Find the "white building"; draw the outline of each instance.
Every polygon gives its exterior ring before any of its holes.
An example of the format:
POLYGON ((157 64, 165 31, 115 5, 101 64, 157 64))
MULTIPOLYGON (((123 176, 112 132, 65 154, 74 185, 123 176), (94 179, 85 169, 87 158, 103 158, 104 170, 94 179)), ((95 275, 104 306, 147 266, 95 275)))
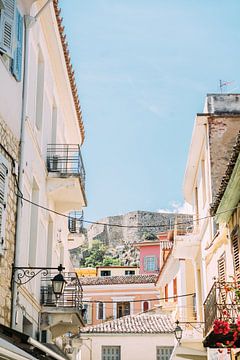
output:
POLYGON ((173 350, 175 342, 175 337, 173 333, 175 324, 171 316, 166 314, 139 314, 132 316, 127 316, 100 324, 93 326, 86 327, 81 329, 79 336, 73 338, 72 345, 74 349, 74 354, 77 360, 130 360, 166 360, 170 359, 171 354, 173 350))
MULTIPOLYGON (((22 198, 18 196, 16 240, 12 239, 11 248, 15 255, 14 268, 14 283, 12 305, 12 327, 35 338, 46 340, 60 335, 70 328, 76 329, 83 324, 79 306, 81 299, 81 291, 75 273, 69 275, 70 285, 65 287, 67 294, 58 301, 58 308, 52 306, 56 301, 51 291, 51 278, 55 275, 49 273, 44 282, 41 282, 41 270, 38 276, 32 278, 24 271, 29 268, 57 268, 61 263, 67 272, 72 270, 68 249, 68 218, 58 214, 67 215, 73 211, 81 211, 86 204, 85 187, 85 172, 81 154, 81 146, 84 140, 84 130, 81 111, 72 67, 57 0, 48 1, 1 0, 0 5, 0 70, 1 80, 0 115, 1 121, 12 137, 8 137, 6 148, 11 150, 9 143, 20 144, 19 158, 15 158, 18 150, 12 151, 18 170, 17 187, 11 191, 16 198, 16 191, 22 198), (76 288, 78 296, 72 304, 69 299, 76 288), (69 307, 63 314, 63 307, 69 307)), ((8 267, 13 261, 13 254, 8 259, 8 267)), ((14 215, 10 216, 14 224, 14 215)))

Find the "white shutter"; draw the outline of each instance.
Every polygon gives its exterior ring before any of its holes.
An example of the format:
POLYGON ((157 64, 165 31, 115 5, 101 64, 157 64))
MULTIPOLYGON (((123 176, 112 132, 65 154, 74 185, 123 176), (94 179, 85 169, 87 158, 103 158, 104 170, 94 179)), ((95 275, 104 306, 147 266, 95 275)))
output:
POLYGON ((12 58, 13 56, 13 50, 14 30, 15 32, 14 26, 15 22, 16 4, 16 0, 3 0, 4 8, 5 9, 1 10, 0 17, 0 50, 8 55, 12 58))
POLYGON ((0 156, 0 255, 2 255, 3 254, 5 238, 5 230, 6 214, 6 210, 7 190, 7 186, 8 168, 6 160, 4 158, 0 156))

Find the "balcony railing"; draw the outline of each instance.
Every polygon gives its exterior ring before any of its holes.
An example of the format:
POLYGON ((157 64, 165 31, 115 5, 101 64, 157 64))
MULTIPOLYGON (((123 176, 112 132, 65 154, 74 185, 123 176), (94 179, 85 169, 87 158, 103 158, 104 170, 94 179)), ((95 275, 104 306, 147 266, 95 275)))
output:
POLYGON ((215 320, 218 319, 222 320, 227 321, 231 324, 234 324, 236 320, 240 313, 240 282, 222 282, 216 281, 212 287, 205 301, 204 306, 205 330, 205 335, 207 335, 212 328, 215 320))
POLYGON ((48 172, 59 174, 60 177, 73 176, 80 177, 81 183, 84 189, 85 183, 85 171, 82 158, 80 149, 80 145, 76 144, 48 144, 47 151, 47 166, 48 172))
POLYGON ((57 274, 52 272, 47 275, 42 277, 41 282, 41 295, 40 302, 42 306, 49 307, 75 308, 77 310, 82 311, 82 304, 83 290, 78 277, 76 273, 72 272, 64 272, 62 273, 66 282, 63 294, 57 300, 52 288, 52 283, 51 279, 57 274))
POLYGON ((69 213, 68 224, 68 229, 70 233, 75 234, 81 234, 83 231, 83 217, 84 219, 83 211, 74 211, 69 213))

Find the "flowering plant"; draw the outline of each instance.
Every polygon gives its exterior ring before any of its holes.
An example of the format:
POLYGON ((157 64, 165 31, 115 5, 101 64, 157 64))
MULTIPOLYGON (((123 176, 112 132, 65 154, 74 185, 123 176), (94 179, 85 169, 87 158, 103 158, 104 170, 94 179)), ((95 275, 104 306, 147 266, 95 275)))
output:
POLYGON ((220 348, 236 348, 236 344, 237 342, 240 338, 240 316, 239 314, 235 322, 235 323, 230 324, 228 320, 222 320, 218 319, 214 321, 213 332, 217 335, 221 335, 226 336, 232 334, 231 338, 227 337, 220 342, 216 342, 216 346, 220 348))

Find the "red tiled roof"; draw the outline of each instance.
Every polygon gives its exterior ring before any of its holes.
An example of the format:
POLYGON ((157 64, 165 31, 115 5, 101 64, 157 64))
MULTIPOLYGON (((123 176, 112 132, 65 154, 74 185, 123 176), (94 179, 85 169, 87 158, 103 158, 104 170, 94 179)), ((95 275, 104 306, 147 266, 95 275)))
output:
POLYGON ((59 32, 63 50, 65 60, 69 79, 75 107, 79 125, 82 138, 82 142, 83 144, 85 138, 85 134, 82 116, 81 108, 79 99, 78 94, 77 86, 76 85, 74 71, 71 63, 71 59, 69 53, 68 44, 66 38, 66 34, 64 34, 64 27, 62 24, 63 19, 64 18, 60 17, 61 10, 58 6, 58 0, 54 0, 53 3, 54 8, 58 27, 59 32))
POLYGON ((80 282, 82 286, 93 285, 104 285, 123 284, 138 284, 151 283, 155 283, 156 279, 157 279, 157 275, 132 275, 130 276, 113 276, 93 277, 79 277, 80 282))
POLYGON ((130 316, 132 315, 127 316, 114 320, 109 321, 99 324, 85 327, 80 329, 80 333, 109 333, 124 334, 133 333, 137 334, 160 333, 173 333, 175 327, 174 325, 174 321, 171 315, 167 314, 153 314, 149 315, 145 314, 139 314, 130 316))

